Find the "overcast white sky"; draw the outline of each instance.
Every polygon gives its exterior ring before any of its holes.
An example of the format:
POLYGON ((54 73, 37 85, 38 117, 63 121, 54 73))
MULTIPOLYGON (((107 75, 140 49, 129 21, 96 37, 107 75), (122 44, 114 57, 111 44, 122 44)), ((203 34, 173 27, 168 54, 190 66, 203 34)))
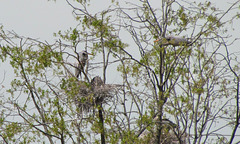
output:
MULTIPOLYGON (((78 23, 74 19, 72 15, 72 7, 68 6, 66 0, 56 0, 56 2, 52 1, 42 0, 0 0, 0 24, 4 25, 5 29, 13 30, 19 34, 26 36, 39 38, 44 39, 51 40, 53 33, 59 30, 65 30, 70 27, 74 27, 78 23)), ((213 3, 218 1, 218 5, 222 8, 227 8, 225 0, 212 0, 213 3), (220 3, 224 1, 225 5, 220 3)), ((104 7, 99 3, 94 3, 98 9, 104 7), (101 6, 97 5, 100 4, 101 6)), ((235 0, 228 0, 230 4, 230 2, 235 0)))
POLYGON ((62 30, 66 30, 77 25, 72 15, 72 8, 63 0, 57 0, 57 2, 50 1, 44 0, 0 0, 0 23, 5 26, 3 27, 8 30, 13 30, 17 33, 21 35, 29 37, 38 38, 45 40, 51 41, 53 38, 53 33, 62 30))
MULTIPOLYGON (((13 30, 17 33, 24 36, 36 38, 40 38, 42 40, 46 40, 50 42, 54 41, 53 33, 61 30, 63 31, 69 29, 70 27, 74 27, 78 24, 74 19, 72 13, 72 9, 65 0, 56 0, 56 2, 52 1, 44 0, 0 0, 0 24, 2 24, 6 30, 13 30)), ((211 2, 216 4, 222 9, 226 9, 231 5, 225 5, 228 3, 232 3, 237 0, 228 0, 228 2, 225 0, 212 0, 211 2)), ((104 9, 105 3, 99 2, 101 1, 91 0, 96 2, 91 5, 97 9, 104 9)), ((154 8, 158 6, 153 4, 154 8)), ((156 0, 150 2, 156 2, 156 0)), ((198 1, 204 1, 200 0, 198 1)))

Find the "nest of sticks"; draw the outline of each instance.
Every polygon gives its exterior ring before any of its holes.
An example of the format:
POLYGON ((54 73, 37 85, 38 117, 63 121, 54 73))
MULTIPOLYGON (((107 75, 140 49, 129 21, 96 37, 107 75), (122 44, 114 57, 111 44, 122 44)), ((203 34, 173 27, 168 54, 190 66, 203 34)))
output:
POLYGON ((104 103, 106 103, 112 99, 114 95, 114 92, 117 87, 119 87, 119 85, 109 84, 104 84, 100 77, 98 76, 97 76, 92 79, 90 84, 86 84, 85 82, 79 81, 79 85, 80 84, 78 93, 74 98, 75 103, 81 112, 83 111, 88 112, 95 107, 104 103))

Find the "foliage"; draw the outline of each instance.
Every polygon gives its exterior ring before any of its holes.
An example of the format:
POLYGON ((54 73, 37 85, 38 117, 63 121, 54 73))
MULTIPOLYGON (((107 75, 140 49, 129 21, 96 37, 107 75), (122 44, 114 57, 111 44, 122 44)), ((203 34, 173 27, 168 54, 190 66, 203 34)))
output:
POLYGON ((229 36, 229 24, 238 23, 239 1, 229 4, 227 9, 222 10, 209 1, 201 2, 174 1, 174 0, 151 2, 147 0, 135 2, 129 1, 112 1, 104 10, 91 14, 91 5, 94 1, 79 0, 73 2, 67 1, 68 5, 72 7, 75 18, 79 25, 64 32, 60 31, 54 34, 60 40, 51 44, 35 39, 24 37, 0 27, 0 58, 3 63, 9 63, 13 70, 15 76, 11 81, 11 85, 9 89, 1 93, 0 110, 0 141, 6 143, 124 143, 232 143, 236 142, 240 116, 239 97, 239 66, 238 53, 229 51, 235 49, 240 37, 229 36), (78 62, 78 52, 84 49, 93 54, 81 79, 77 79, 73 74, 74 66, 73 61, 78 62), (153 41, 168 35, 176 35, 188 37, 193 45, 165 46, 153 41), (113 73, 117 73, 120 83, 112 84, 107 84, 113 73), (100 74, 101 73, 102 84, 94 88, 93 77, 100 74), (226 136, 224 129, 229 129, 230 136, 226 136))

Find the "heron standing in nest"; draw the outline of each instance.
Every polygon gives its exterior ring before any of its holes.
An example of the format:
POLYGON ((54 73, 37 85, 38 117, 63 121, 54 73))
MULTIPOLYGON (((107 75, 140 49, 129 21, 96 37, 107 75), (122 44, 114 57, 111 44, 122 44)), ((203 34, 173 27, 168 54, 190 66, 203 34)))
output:
POLYGON ((75 66, 75 75, 78 79, 79 75, 81 78, 81 73, 84 72, 84 68, 87 63, 88 57, 88 55, 92 55, 93 54, 86 52, 88 51, 83 50, 85 51, 81 51, 78 55, 79 55, 78 59, 79 57, 79 60, 77 64, 75 66))

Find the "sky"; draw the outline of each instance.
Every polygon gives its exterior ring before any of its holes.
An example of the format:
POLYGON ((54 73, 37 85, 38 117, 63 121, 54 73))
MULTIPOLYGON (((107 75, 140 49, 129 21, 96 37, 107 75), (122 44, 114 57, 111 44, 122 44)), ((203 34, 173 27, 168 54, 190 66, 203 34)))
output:
MULTIPOLYGON (((63 31, 67 30, 71 27, 76 27, 78 23, 74 19, 72 12, 72 8, 69 6, 65 0, 56 0, 56 2, 52 1, 44 0, 0 0, 0 25, 3 25, 5 30, 13 30, 18 34, 22 36, 40 39, 42 41, 55 42, 57 38, 53 37, 53 33, 58 32, 59 30, 63 31)), ((0 72, 0 83, 3 76, 4 76, 4 71, 8 75, 13 75, 7 64, 1 64, 0 62, 0 67, 3 68, 0 72)), ((225 9, 229 7, 225 5, 225 0, 212 0, 212 2, 217 4, 220 8, 225 9)), ((99 1, 94 3, 93 7, 99 7, 99 3, 101 5, 100 9, 105 9, 99 1)), ((233 31, 232 35, 239 35, 240 31, 240 28, 233 31)), ((114 83, 114 81, 117 81, 117 76, 115 75, 109 83, 114 83)), ((229 0, 228 3, 234 2, 236 0, 229 0)), ((6 81, 6 85, 10 83, 10 81, 6 81)))
MULTIPOLYGON (((20 36, 29 37, 43 41, 48 41, 49 43, 57 41, 55 37, 54 39, 53 33, 57 32, 60 30, 64 31, 77 24, 72 14, 72 8, 67 5, 66 1, 61 0, 56 2, 52 1, 42 0, 14 0, 16 1, 10 0, 0 0, 0 25, 3 25, 5 30, 13 31, 20 35, 20 36)), ((8 63, 0 63, 1 70, 0 73, 0 83, 5 74, 8 79, 3 80, 5 81, 1 86, 6 88, 6 89, 10 88, 10 82, 14 77, 13 70, 8 63)))
POLYGON ((17 33, 21 35, 29 37, 38 38, 45 40, 51 41, 53 38, 53 33, 62 30, 66 30, 70 27, 76 25, 76 21, 74 19, 72 15, 72 11, 71 7, 67 5, 66 1, 60 0, 56 2, 52 1, 42 0, 15 0, 17 1, 9 0, 0 0, 0 23, 3 25, 5 29, 9 30, 13 30, 17 33))
MULTIPOLYGON (((66 30, 70 27, 75 27, 78 23, 73 19, 72 9, 65 0, 56 0, 56 2, 52 1, 44 0, 5 0, 0 0, 0 24, 4 25, 5 29, 9 30, 13 30, 17 33, 21 35, 37 38, 50 41, 53 39, 53 33, 62 30, 66 30)), ((217 4, 220 8, 224 9, 228 8, 226 5, 225 0, 212 0, 212 4, 213 3, 217 4)), ((93 8, 95 6, 101 9, 104 9, 104 6, 99 7, 100 2, 92 3, 93 8)), ((236 0, 228 0, 230 4, 236 0)))

